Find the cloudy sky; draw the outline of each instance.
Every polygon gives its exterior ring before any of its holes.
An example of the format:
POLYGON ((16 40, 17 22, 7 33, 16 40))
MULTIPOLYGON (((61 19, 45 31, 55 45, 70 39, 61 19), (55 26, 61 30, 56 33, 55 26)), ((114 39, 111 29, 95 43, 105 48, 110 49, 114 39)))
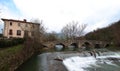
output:
MULTIPOLYGON (((0 18, 16 19, 19 20, 27 19, 28 21, 33 18, 38 18, 43 21, 44 26, 46 27, 48 32, 53 31, 60 32, 61 28, 70 22, 72 21, 76 21, 80 23, 78 24, 87 24, 87 29, 86 27, 85 32, 89 32, 98 28, 101 28, 110 25, 110 24, 119 20, 120 20, 120 0, 0 0, 0 18)), ((0 25, 0 29, 3 28, 3 22, 1 21, 0 25)))

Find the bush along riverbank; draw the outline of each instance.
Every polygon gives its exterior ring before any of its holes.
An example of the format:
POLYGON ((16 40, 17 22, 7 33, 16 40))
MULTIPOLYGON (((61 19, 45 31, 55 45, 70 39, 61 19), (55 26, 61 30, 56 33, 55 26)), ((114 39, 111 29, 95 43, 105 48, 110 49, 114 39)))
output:
POLYGON ((0 41, 0 48, 3 48, 15 46, 19 44, 23 44, 24 42, 24 38, 8 38, 10 39, 5 38, 1 38, 0 41))
POLYGON ((14 71, 16 69, 23 63, 33 55, 36 51, 37 50, 39 49, 34 48, 33 44, 32 46, 33 43, 31 39, 30 39, 28 40, 23 44, 18 45, 6 48, 2 49, 0 49, 0 71, 14 71))

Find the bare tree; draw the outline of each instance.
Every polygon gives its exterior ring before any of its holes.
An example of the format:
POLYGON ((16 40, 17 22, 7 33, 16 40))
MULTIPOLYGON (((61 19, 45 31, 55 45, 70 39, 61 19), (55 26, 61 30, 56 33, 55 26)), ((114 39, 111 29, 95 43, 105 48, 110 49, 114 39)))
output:
POLYGON ((80 37, 83 33, 83 32, 85 29, 87 25, 85 24, 83 24, 79 25, 79 23, 74 21, 72 21, 72 22, 63 27, 61 31, 63 35, 64 35, 67 40, 70 39, 74 39, 76 37, 80 37))
POLYGON ((58 39, 57 33, 54 31, 50 32, 52 33, 47 33, 46 36, 46 41, 57 41, 58 39))
POLYGON ((42 19, 41 21, 38 19, 32 19, 31 23, 32 21, 34 23, 33 26, 35 28, 32 28, 31 32, 32 30, 32 35, 34 39, 34 40, 38 40, 38 42, 42 43, 45 38, 45 36, 44 36, 46 32, 46 30, 43 24, 42 19), (39 24, 39 26, 37 25, 34 24, 39 24))
POLYGON ((79 25, 78 29, 77 33, 78 31, 78 35, 79 37, 84 34, 84 31, 87 26, 87 24, 81 24, 83 25, 79 25))

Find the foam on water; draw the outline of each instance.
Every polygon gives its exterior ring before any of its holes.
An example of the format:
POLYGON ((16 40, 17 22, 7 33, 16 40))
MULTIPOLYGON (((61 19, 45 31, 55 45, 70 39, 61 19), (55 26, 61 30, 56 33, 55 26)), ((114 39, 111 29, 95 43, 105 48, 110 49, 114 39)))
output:
POLYGON ((90 64, 95 64, 96 60, 94 57, 83 57, 75 56, 77 57, 72 57, 64 60, 63 63, 69 71, 84 71, 84 69, 82 68, 89 67, 90 67, 90 64))
POLYGON ((105 64, 109 66, 109 65, 113 66, 118 67, 120 67, 120 66, 118 66, 118 65, 113 63, 114 61, 115 60, 110 60, 107 58, 117 58, 119 60, 120 59, 120 55, 116 53, 112 55, 102 56, 100 56, 96 57, 96 58, 92 56, 86 57, 82 57, 78 56, 67 58, 63 60, 63 63, 68 70, 69 71, 89 71, 85 69, 88 68, 89 68, 93 66, 96 67, 101 67, 103 63, 103 66, 105 64))

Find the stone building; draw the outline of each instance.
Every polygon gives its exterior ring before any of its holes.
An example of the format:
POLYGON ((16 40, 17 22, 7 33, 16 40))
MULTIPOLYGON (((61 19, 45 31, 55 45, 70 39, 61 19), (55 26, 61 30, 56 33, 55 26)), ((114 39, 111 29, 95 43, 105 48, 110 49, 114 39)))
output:
POLYGON ((26 30, 27 32, 29 37, 32 37, 32 32, 35 30, 39 30, 39 28, 40 24, 37 23, 27 22, 25 18, 23 21, 19 20, 9 19, 3 19, 2 17, 3 22, 4 20, 4 25, 3 36, 9 38, 23 38, 26 30))

